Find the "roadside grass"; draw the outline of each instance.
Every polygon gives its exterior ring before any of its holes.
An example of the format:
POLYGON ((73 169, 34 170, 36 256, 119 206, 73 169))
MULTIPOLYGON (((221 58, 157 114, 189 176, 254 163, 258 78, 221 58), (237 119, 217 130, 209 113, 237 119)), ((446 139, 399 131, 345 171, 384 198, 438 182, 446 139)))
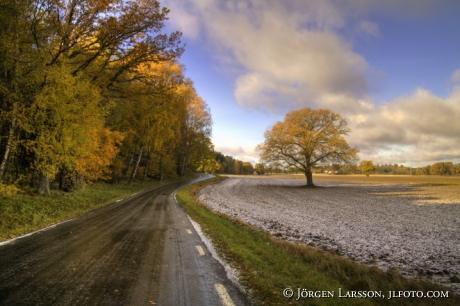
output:
POLYGON ((221 177, 214 178, 185 187, 177 193, 177 200, 192 219, 200 225, 203 231, 212 241, 219 254, 240 272, 240 282, 249 289, 251 297, 256 305, 437 305, 460 305, 460 297, 449 291, 449 298, 430 299, 426 298, 402 298, 388 299, 389 291, 444 291, 448 289, 420 280, 406 280, 394 270, 384 272, 377 268, 359 264, 348 259, 312 247, 286 242, 271 236, 265 232, 219 213, 211 211, 198 200, 197 193, 201 188, 225 179, 221 177), (381 292, 384 298, 339 298, 339 287, 343 296, 352 291, 374 291, 381 292), (298 298, 298 288, 310 291, 334 291, 334 298, 298 298), (289 299, 283 296, 284 288, 292 288, 294 296, 289 299))
POLYGON ((81 214, 89 211, 109 204, 134 193, 164 184, 171 183, 180 179, 171 179, 160 182, 156 181, 146 181, 145 183, 123 184, 114 185, 98 182, 76 191, 68 193, 56 190, 52 190, 50 195, 38 195, 32 192, 21 192, 14 195, 6 195, 0 194, 0 242, 9 239, 76 217, 81 214))

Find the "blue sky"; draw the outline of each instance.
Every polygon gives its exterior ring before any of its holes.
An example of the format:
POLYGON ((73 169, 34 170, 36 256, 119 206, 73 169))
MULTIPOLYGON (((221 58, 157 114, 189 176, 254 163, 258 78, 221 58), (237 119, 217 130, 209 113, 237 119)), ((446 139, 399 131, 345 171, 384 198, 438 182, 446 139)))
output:
POLYGON ((254 147, 264 141, 263 132, 277 121, 282 120, 286 112, 306 107, 331 109, 346 118, 352 131, 347 137, 348 143, 360 147, 360 159, 370 159, 377 163, 395 163, 416 166, 428 165, 438 161, 460 162, 460 35, 460 2, 453 0, 383 0, 379 1, 357 0, 246 0, 224 1, 202 0, 163 0, 162 4, 171 9, 168 29, 181 30, 186 50, 180 61, 186 65, 186 76, 193 80, 197 92, 210 106, 213 119, 213 141, 217 151, 254 163, 259 159, 254 147))

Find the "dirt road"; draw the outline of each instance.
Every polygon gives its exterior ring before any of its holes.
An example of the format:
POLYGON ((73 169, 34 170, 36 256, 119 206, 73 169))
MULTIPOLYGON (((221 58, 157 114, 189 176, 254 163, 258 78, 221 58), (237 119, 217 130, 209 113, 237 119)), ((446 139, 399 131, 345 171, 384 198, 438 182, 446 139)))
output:
POLYGON ((191 181, 163 186, 135 195, 51 228, 11 242, 0 245, 0 305, 222 305, 222 300, 229 299, 221 289, 226 288, 228 294, 235 305, 246 305, 247 301, 237 288, 229 281, 222 266, 211 256, 205 245, 195 231, 187 216, 174 199, 174 192, 191 181))

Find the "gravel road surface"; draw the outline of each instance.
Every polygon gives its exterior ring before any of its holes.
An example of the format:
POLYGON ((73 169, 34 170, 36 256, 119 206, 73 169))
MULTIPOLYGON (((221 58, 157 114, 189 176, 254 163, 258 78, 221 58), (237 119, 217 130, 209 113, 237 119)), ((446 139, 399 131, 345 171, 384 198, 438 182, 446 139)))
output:
POLYGON ((229 280, 223 267, 210 253, 190 222, 187 216, 174 199, 174 192, 191 181, 166 185, 135 195, 51 228, 0 245, 0 305, 175 305, 222 305, 222 300, 228 299, 227 294, 235 305, 248 305, 246 299, 235 285, 229 280))
POLYGON ((284 179, 230 178, 220 183, 201 189, 200 199, 211 208, 269 232, 274 235, 287 240, 313 245, 331 250, 362 263, 376 265, 385 270, 391 267, 398 269, 404 276, 411 277, 420 275, 434 282, 439 282, 460 294, 460 189, 458 185, 440 186, 405 184, 349 184, 342 182, 318 182, 319 188, 305 188, 303 180, 284 179))

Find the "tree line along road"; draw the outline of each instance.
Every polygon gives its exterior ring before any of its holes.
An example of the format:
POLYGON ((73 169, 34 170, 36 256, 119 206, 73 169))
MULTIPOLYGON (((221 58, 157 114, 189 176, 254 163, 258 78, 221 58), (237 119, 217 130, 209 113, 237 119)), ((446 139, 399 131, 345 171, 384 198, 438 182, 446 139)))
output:
POLYGON ((228 278, 222 265, 212 257, 185 213, 174 199, 174 193, 180 188, 190 183, 209 178, 208 174, 194 180, 165 185, 132 196, 53 227, 0 245, 0 305, 248 305, 248 300, 228 278))

